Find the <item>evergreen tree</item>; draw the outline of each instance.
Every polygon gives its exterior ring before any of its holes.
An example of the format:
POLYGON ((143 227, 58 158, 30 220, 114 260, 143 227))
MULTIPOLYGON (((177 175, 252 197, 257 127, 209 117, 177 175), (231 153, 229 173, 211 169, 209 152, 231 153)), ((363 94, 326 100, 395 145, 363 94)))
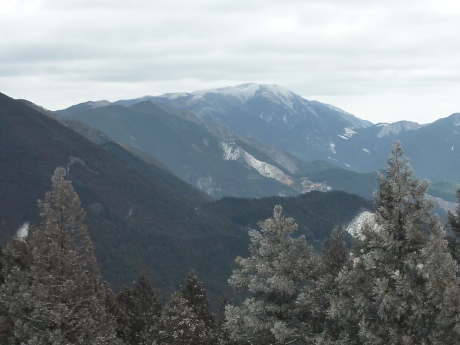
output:
MULTIPOLYGON (((453 214, 450 210, 448 213, 448 219, 447 226, 451 233, 448 239, 448 243, 450 251, 453 257, 457 263, 460 263, 460 203, 453 214)), ((460 188, 456 193, 459 204, 460 202, 460 188)))
POLYGON ((14 342, 24 344, 117 344, 113 319, 106 311, 105 302, 105 289, 100 282, 92 243, 89 237, 86 227, 82 222, 84 215, 78 196, 73 190, 70 182, 64 179, 65 173, 64 168, 57 168, 52 178, 53 190, 45 195, 45 202, 39 201, 39 205, 42 222, 40 227, 34 229, 30 239, 14 240, 11 245, 11 261, 15 262, 9 269, 5 283, 1 286, 1 297, 13 322, 14 342), (21 252, 21 246, 29 249, 21 252))
POLYGON ((207 328, 211 331, 214 329, 214 317, 209 309, 209 302, 206 296, 206 291, 201 283, 198 279, 193 270, 188 273, 185 284, 180 291, 182 295, 187 301, 189 305, 192 309, 199 319, 203 320, 207 328))
POLYGON ((304 287, 297 300, 299 317, 303 324, 302 331, 304 335, 304 339, 307 344, 329 339, 337 337, 340 331, 340 326, 335 322, 328 318, 327 312, 330 307, 330 302, 338 293, 338 284, 337 279, 338 275, 342 269, 348 263, 348 249, 345 243, 342 230, 334 229, 331 237, 323 242, 323 253, 320 257, 317 276, 304 287))
MULTIPOLYGON (((9 333, 9 328, 8 321, 9 319, 5 306, 0 303, 0 344, 6 344, 9 333)), ((4 270, 5 264, 5 257, 4 255, 2 246, 0 244, 0 286, 4 284, 5 278, 5 274, 4 270)), ((2 300, 0 297, 0 301, 2 300)))
POLYGON ((293 219, 282 217, 282 206, 275 206, 273 217, 259 223, 260 231, 254 230, 249 231, 251 243, 249 248, 250 252, 250 258, 237 257, 236 262, 241 268, 234 271, 229 283, 238 290, 246 290, 252 295, 239 306, 226 306, 226 322, 224 326, 230 337, 234 341, 251 344, 285 344, 300 341, 304 338, 305 333, 301 328, 296 302, 305 285, 314 280, 317 274, 319 261, 312 249, 306 242, 304 237, 294 238, 290 235, 298 228, 293 219))
MULTIPOLYGON (((460 205, 458 205, 455 213, 453 213, 449 211, 448 214, 448 223, 450 230, 451 230, 456 234, 454 235, 460 236, 460 205)), ((456 193, 457 197, 457 199, 460 204, 460 189, 458 189, 456 193)))
POLYGON ((459 315, 460 309, 460 293, 456 276, 457 266, 448 252, 444 233, 437 218, 432 216, 430 212, 433 206, 424 196, 429 184, 413 178, 413 172, 403 154, 400 142, 395 142, 387 166, 386 175, 377 175, 380 188, 376 193, 374 200, 376 211, 374 217, 363 224, 359 238, 356 238, 353 265, 343 270, 339 275, 339 294, 332 302, 330 315, 341 323, 342 331, 335 344, 457 344, 460 331, 459 315))
POLYGON ((144 272, 142 272, 135 284, 133 289, 126 287, 120 292, 116 298, 117 307, 112 304, 111 309, 117 320, 117 334, 126 344, 139 345, 155 344, 159 341, 161 328, 161 319, 162 307, 158 290, 154 289, 144 272))
POLYGON ((176 292, 171 297, 169 302, 163 311, 162 320, 163 328, 161 336, 161 344, 170 345, 208 345, 216 343, 213 334, 210 334, 206 326, 204 321, 199 318, 187 301, 180 292, 176 292))

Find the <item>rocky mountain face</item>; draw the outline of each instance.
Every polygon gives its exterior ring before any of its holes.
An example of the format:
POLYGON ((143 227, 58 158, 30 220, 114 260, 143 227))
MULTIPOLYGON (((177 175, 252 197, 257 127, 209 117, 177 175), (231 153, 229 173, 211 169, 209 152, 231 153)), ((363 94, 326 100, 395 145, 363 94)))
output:
POLYGON ((261 85, 252 83, 231 87, 198 91, 191 93, 166 94, 161 96, 146 96, 138 99, 114 102, 119 105, 128 106, 143 100, 149 100, 176 108, 189 110, 206 121, 218 124, 240 135, 248 137, 265 145, 277 147, 304 160, 310 161, 318 159, 323 159, 334 152, 334 145, 331 138, 341 134, 345 128, 357 128, 366 127, 371 124, 333 106, 307 100, 282 87, 275 85, 261 85))
POLYGON ((179 109, 187 109, 206 121, 218 124, 234 132, 260 142, 265 145, 279 148, 303 160, 309 161, 317 159, 324 160, 343 168, 358 172, 369 172, 384 168, 391 145, 395 140, 400 140, 418 176, 435 181, 448 180, 457 183, 460 179, 459 169, 460 157, 458 150, 460 146, 459 121, 459 113, 426 125, 405 121, 375 124, 360 119, 342 110, 330 105, 307 100, 282 87, 274 85, 244 84, 239 86, 197 91, 190 93, 172 93, 159 96, 147 96, 137 99, 117 101, 115 104, 130 106, 141 101, 150 100, 179 109))
MULTIPOLYGON (((259 197, 275 195, 293 196, 314 190, 327 191, 333 188, 353 192, 369 198, 374 187, 374 179, 366 177, 357 189, 354 183, 345 185, 338 174, 331 174, 327 181, 318 172, 338 168, 323 161, 306 162, 278 148, 265 145, 236 133, 218 124, 206 121, 188 110, 177 110, 163 104, 156 104, 149 100, 122 105, 114 104, 74 113, 65 119, 82 122, 103 132, 118 141, 145 152, 152 156, 181 178, 214 197, 230 196, 243 197, 259 197)), ((78 104, 73 109, 79 108, 78 104)))

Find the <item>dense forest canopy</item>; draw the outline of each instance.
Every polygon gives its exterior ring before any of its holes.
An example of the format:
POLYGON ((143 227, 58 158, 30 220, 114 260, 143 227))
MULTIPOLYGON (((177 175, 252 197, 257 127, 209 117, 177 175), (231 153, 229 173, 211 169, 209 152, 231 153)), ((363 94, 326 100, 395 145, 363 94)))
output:
POLYGON ((460 208, 451 214, 445 231, 437 216, 432 214, 433 204, 424 197, 429 183, 415 178, 398 141, 393 147, 385 174, 378 174, 379 189, 374 196, 374 212, 356 224, 351 252, 346 244, 343 230, 338 226, 329 239, 325 239, 320 252, 315 250, 305 235, 297 235, 298 226, 292 217, 285 217, 282 206, 276 206, 271 217, 258 223, 258 229, 249 230, 250 241, 247 255, 239 257, 228 283, 242 295, 234 301, 222 295, 216 315, 212 312, 204 286, 194 272, 190 271, 183 285, 164 304, 158 290, 153 286, 145 272, 141 272, 135 282, 116 293, 102 279, 97 266, 93 243, 83 222, 84 212, 64 168, 56 169, 52 181, 52 189, 39 204, 41 223, 14 237, 0 252, 0 344, 227 344, 232 345, 261 344, 327 344, 334 345, 357 344, 457 344, 460 333, 460 285, 458 268, 460 208))

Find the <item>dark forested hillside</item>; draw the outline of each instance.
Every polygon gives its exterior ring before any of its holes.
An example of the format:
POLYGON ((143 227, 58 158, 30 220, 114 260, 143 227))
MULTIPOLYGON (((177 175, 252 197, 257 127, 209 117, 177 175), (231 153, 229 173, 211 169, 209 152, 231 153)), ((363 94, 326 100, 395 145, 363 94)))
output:
MULTIPOLYGON (((44 197, 45 192, 51 189, 50 179, 57 165, 69 168, 68 176, 82 201, 91 237, 96 244, 97 255, 103 275, 116 289, 134 280, 141 269, 145 270, 161 288, 169 290, 178 285, 190 268, 195 267, 198 273, 216 270, 228 275, 229 269, 228 264, 245 242, 243 233, 218 216, 197 213, 196 207, 208 197, 161 168, 155 169, 116 144, 111 142, 110 153, 58 122, 27 106, 4 95, 0 95, 0 232, 4 244, 24 222, 38 222, 37 199, 44 197), (215 251, 221 256, 215 259, 215 251)), ((204 278, 211 290, 216 287, 212 280, 204 278)))
POLYGON ((350 194, 340 191, 324 192, 313 191, 296 197, 269 197, 258 199, 253 199, 233 198, 227 197, 205 205, 204 208, 220 214, 233 222, 246 228, 257 228, 257 223, 261 220, 268 218, 272 215, 274 206, 278 205, 282 205, 285 215, 294 218, 299 225, 298 235, 305 235, 308 241, 317 250, 321 250, 322 242, 330 236, 332 229, 336 226, 340 226, 347 225, 358 212, 372 209, 372 203, 356 195, 350 194))
POLYGON ((95 140, 99 145, 88 140, 68 127, 25 104, 0 94, 0 231, 2 243, 6 243, 24 222, 38 223, 37 199, 43 199, 46 191, 51 189, 51 177, 57 165, 68 168, 67 177, 71 181, 82 202, 90 235, 95 244, 97 257, 103 276, 116 290, 135 279, 141 270, 145 271, 155 284, 166 293, 177 288, 189 270, 193 268, 204 283, 212 299, 229 290, 227 282, 235 256, 246 254, 248 241, 247 228, 256 226, 257 221, 269 216, 275 204, 282 204, 288 214, 297 218, 301 229, 316 247, 330 232, 334 226, 349 221, 359 210, 369 206, 364 199, 344 193, 315 193, 289 198, 278 197, 246 200, 228 198, 209 203, 209 197, 173 175, 152 160, 148 162, 111 140, 95 140))

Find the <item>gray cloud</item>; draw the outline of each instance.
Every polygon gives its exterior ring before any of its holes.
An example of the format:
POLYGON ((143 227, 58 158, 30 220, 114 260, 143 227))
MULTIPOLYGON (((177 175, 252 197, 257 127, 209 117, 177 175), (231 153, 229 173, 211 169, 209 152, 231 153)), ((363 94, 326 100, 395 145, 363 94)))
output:
POLYGON ((374 122, 404 119, 427 122, 460 110, 460 102, 456 96, 460 90, 460 4, 452 0, 389 1, 363 0, 290 1, 258 0, 215 1, 211 0, 176 0, 162 1, 134 0, 130 2, 115 0, 1 0, 0 29, 5 34, 0 37, 0 90, 14 97, 26 98, 52 109, 62 108, 81 101, 103 98, 113 100, 144 95, 230 85, 248 81, 280 84, 305 97, 333 104, 374 122))

